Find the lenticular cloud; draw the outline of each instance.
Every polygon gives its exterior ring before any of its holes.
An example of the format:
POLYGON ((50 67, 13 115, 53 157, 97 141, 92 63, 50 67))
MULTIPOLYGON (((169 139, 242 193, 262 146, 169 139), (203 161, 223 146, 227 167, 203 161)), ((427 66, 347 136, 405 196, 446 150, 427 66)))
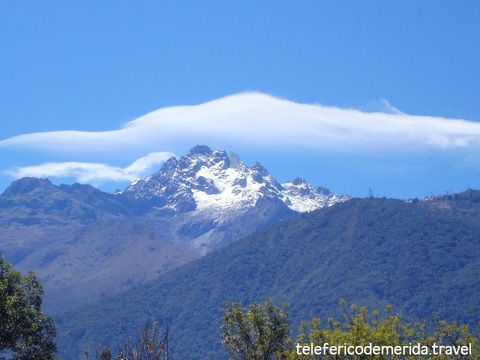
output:
POLYGON ((480 144, 480 123, 468 120, 409 115, 401 113, 370 112, 311 104, 303 104, 277 98, 261 93, 243 93, 226 97, 195 106, 180 106, 163 108, 140 117, 127 123, 119 129, 101 132, 75 131, 58 131, 26 134, 0 140, 0 148, 12 148, 24 147, 49 150, 80 152, 102 151, 107 152, 132 149, 159 149, 181 143, 206 143, 232 145, 252 145, 259 146, 315 148, 333 150, 404 149, 409 150, 416 146, 432 148, 463 148, 480 144))

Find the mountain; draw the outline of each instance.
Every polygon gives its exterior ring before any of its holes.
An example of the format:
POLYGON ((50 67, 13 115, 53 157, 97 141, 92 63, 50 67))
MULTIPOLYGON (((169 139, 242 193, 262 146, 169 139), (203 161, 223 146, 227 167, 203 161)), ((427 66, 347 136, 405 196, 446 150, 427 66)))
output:
POLYGON ((250 167, 243 163, 236 154, 218 150, 213 152, 208 146, 196 146, 185 156, 179 159, 170 158, 157 173, 144 179, 135 181, 121 195, 138 202, 146 201, 153 207, 149 215, 155 217, 167 214, 173 215, 180 220, 174 225, 180 229, 176 232, 188 237, 187 243, 204 254, 227 244, 251 232, 251 228, 261 227, 283 218, 288 218, 298 212, 306 212, 348 200, 349 196, 336 195, 324 188, 315 188, 299 178, 281 185, 261 164, 257 163, 250 167))
POLYGON ((239 210, 249 207, 255 206, 256 202, 262 197, 280 200, 292 210, 300 212, 310 211, 344 201, 350 197, 332 194, 328 189, 320 187, 315 188, 299 178, 281 185, 275 179, 261 164, 257 163, 252 167, 245 165, 235 153, 228 154, 224 151, 212 151, 208 146, 196 146, 187 155, 178 160, 174 158, 169 159, 159 172, 145 179, 136 181, 122 193, 130 198, 155 200, 161 208, 170 209, 176 212, 198 211, 239 210))
POLYGON ((0 225, 1 239, 0 252, 19 269, 35 271, 44 285, 47 308, 58 310, 112 295, 153 279, 170 270, 229 244, 257 230, 297 214, 348 200, 347 196, 336 195, 323 188, 316 188, 299 179, 281 185, 260 163, 250 167, 240 161, 237 155, 218 150, 214 151, 206 146, 196 146, 186 155, 178 159, 172 158, 165 162, 157 173, 133 183, 120 193, 108 194, 90 186, 77 184, 56 186, 46 179, 26 178, 15 181, 0 197, 0 225))
POLYGON ((227 301, 239 301, 246 304, 272 297, 276 303, 289 303, 293 330, 300 320, 307 320, 314 316, 325 316, 337 313, 339 299, 344 298, 350 303, 382 309, 388 303, 409 320, 437 317, 471 323, 480 304, 480 191, 468 191, 464 193, 407 202, 393 199, 354 199, 279 222, 266 229, 260 230, 239 241, 168 273, 149 283, 135 288, 109 299, 64 315, 58 318, 59 336, 59 348, 64 359, 74 359, 84 346, 113 345, 120 340, 118 329, 123 326, 135 330, 149 317, 170 325, 176 353, 183 359, 225 359, 220 342, 221 309, 227 301))
POLYGON ((112 293, 126 289, 134 284, 151 279, 171 268, 198 257, 187 249, 170 243, 168 236, 160 224, 154 225, 137 216, 128 202, 117 196, 100 191, 90 186, 77 184, 55 186, 46 179, 24 178, 13 183, 0 197, 0 220, 1 242, 0 252, 22 270, 34 270, 44 285, 47 308, 55 309, 90 301, 100 296, 108 296, 112 293))

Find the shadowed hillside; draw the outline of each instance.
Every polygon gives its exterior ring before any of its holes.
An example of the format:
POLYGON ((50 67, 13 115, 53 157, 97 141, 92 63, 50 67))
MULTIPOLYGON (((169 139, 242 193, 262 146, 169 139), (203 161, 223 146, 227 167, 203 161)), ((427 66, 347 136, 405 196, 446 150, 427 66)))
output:
POLYGON ((470 191, 454 196, 409 202, 387 199, 355 199, 307 214, 277 224, 163 276, 158 280, 131 290, 114 298, 63 316, 59 322, 59 347, 66 359, 74 358, 86 344, 116 344, 121 325, 137 328, 149 316, 171 325, 176 352, 183 359, 221 358, 223 352, 220 342, 219 329, 222 307, 226 301, 239 301, 245 304, 272 297, 276 303, 289 302, 292 323, 318 315, 334 314, 337 310, 339 298, 373 308, 381 308, 389 302, 408 319, 438 317, 465 322, 471 321, 474 309, 480 305, 480 229, 479 192, 470 191))

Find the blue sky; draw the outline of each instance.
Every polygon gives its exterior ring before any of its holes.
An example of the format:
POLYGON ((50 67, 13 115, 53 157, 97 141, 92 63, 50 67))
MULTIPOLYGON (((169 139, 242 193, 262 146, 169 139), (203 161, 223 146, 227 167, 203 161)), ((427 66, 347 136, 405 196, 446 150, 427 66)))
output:
MULTIPOLYGON (((401 2, 385 1, 201 1, 166 2, 156 1, 74 1, 6 1, 0 2, 0 140, 23 134, 52 131, 77 130, 92 132, 114 130, 148 112, 168 106, 198 104, 242 92, 260 92, 304 104, 320 104, 346 109, 383 110, 374 104, 383 98, 405 114, 480 121, 480 24, 480 4, 476 1, 405 1, 401 2)), ((234 150, 249 164, 258 159, 281 180, 301 175, 314 184, 326 186, 335 191, 364 196, 370 187, 380 196, 410 197, 461 190, 468 186, 480 188, 480 154, 477 137, 462 146, 425 145, 424 141, 378 145, 377 137, 385 133, 367 132, 369 140, 355 143, 341 141, 338 146, 283 145, 273 146, 258 133, 254 143, 199 136, 162 138, 156 146, 118 147, 111 151, 69 151, 61 145, 56 149, 28 145, 0 146, 0 190, 14 179, 6 173, 16 168, 51 162, 78 162, 101 163, 123 168, 150 152, 171 152, 181 155, 198 142, 210 141, 209 145, 234 150)), ((423 128, 424 118, 417 117, 413 126, 420 126, 423 136, 437 126, 423 128)), ((108 190, 125 185, 120 182, 101 185, 108 190)), ((341 123, 350 113, 344 112, 338 119, 341 123)), ((407 136, 400 131, 397 139, 407 136)), ((474 126, 463 131, 477 131, 474 126)))

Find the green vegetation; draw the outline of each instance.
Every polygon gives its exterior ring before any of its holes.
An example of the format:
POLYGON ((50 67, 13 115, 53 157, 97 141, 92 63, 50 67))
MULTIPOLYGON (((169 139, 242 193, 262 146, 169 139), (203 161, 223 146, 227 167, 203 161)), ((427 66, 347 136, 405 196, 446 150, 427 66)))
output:
POLYGON ((26 276, 22 276, 18 271, 12 269, 11 265, 0 256, 0 358, 6 354, 16 360, 45 360, 54 359, 55 345, 54 346, 55 328, 53 321, 41 311, 43 289, 33 273, 29 272, 26 276))
POLYGON ((308 323, 303 322, 296 341, 289 339, 286 307, 275 307, 270 300, 263 304, 253 304, 244 310, 237 302, 227 308, 224 315, 223 332, 223 342, 230 354, 230 359, 239 360, 280 360, 322 359, 341 360, 346 359, 344 354, 329 354, 305 355, 300 349, 305 345, 308 351, 311 345, 320 347, 327 343, 330 349, 335 346, 366 346, 370 344, 387 347, 417 345, 418 349, 432 349, 435 343, 438 348, 445 346, 462 347, 473 350, 471 355, 416 355, 403 355, 353 355, 346 357, 351 360, 370 359, 384 360, 391 359, 451 359, 480 359, 479 341, 477 336, 478 328, 473 331, 467 326, 460 326, 455 322, 437 321, 431 324, 427 321, 412 324, 404 322, 399 314, 392 313, 391 307, 387 306, 384 313, 373 311, 370 315, 366 307, 359 308, 353 304, 348 310, 343 300, 341 303, 343 318, 339 321, 329 318, 324 327, 319 319, 315 318, 308 323))
POLYGON ((118 331, 123 325, 132 328, 141 328, 143 319, 151 317, 171 326, 176 353, 189 354, 182 359, 223 359, 227 356, 219 339, 224 303, 236 301, 243 305, 262 302, 271 297, 276 303, 290 303, 290 325, 315 317, 341 316, 337 299, 344 298, 350 303, 362 304, 371 309, 383 309, 386 304, 392 304, 407 322, 415 322, 434 316, 447 320, 471 325, 475 315, 475 308, 480 309, 480 196, 477 191, 438 205, 386 199, 357 199, 280 223, 254 234, 210 255, 175 270, 144 286, 140 286, 104 301, 58 317, 59 334, 57 343, 63 357, 67 359, 78 357, 84 347, 95 348, 96 344, 114 345, 122 342, 118 331))
POLYGON ((222 326, 222 343, 228 348, 230 359, 235 360, 249 359, 253 360, 270 359, 277 359, 288 346, 289 342, 289 332, 286 309, 274 306, 270 299, 264 304, 252 304, 245 311, 239 303, 233 303, 225 310, 224 317, 224 322, 222 326))
MULTIPOLYGON (((405 322, 399 314, 393 312, 389 304, 383 313, 376 311, 369 313, 366 307, 358 308, 355 304, 348 308, 345 301, 341 300, 342 320, 335 320, 330 316, 324 326, 319 317, 308 322, 302 322, 296 339, 292 340, 288 320, 287 306, 278 307, 269 299, 264 303, 254 303, 245 308, 238 302, 229 303, 224 310, 220 329, 222 341, 228 352, 228 358, 234 360, 297 360, 306 359, 357 360, 364 359, 389 360, 393 359, 404 360, 410 359, 425 360, 431 359, 448 360, 480 359, 479 339, 480 321, 473 319, 474 328, 452 322, 428 319, 415 323, 405 322), (311 354, 314 346, 322 352, 326 343, 329 349, 351 346, 404 347, 411 349, 413 345, 427 349, 444 348, 442 355, 417 353, 404 355, 351 355, 346 358, 344 354, 311 354), (473 351, 468 355, 444 350, 448 347, 463 348, 473 351)), ((55 329, 53 321, 41 312, 42 288, 32 271, 24 277, 0 256, 0 357, 8 356, 15 360, 44 360, 55 359, 55 329)), ((173 360, 169 327, 161 328, 158 322, 147 321, 139 332, 132 337, 126 329, 122 327, 123 341, 115 353, 106 345, 101 352, 96 352, 94 358, 98 360, 173 360)), ((199 357, 210 358, 204 349, 198 349, 199 357)), ((177 357, 183 359, 191 356, 181 350, 177 357)), ((90 358, 89 351, 84 351, 85 360, 90 358)), ((214 358, 224 358, 225 354, 220 354, 214 358)))

